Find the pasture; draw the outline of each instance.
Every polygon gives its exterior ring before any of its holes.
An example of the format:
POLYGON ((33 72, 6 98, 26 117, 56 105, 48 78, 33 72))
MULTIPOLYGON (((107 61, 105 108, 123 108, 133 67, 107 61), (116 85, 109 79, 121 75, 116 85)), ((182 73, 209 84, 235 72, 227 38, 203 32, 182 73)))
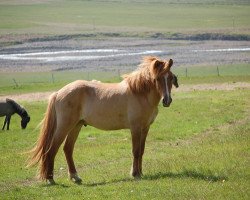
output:
POLYGON ((195 0, 187 1, 185 0, 176 2, 171 0, 163 1, 133 1, 129 0, 121 1, 60 1, 53 0, 51 1, 29 1, 23 0, 19 1, 16 0, 12 1, 0 1, 0 33, 2 41, 13 42, 13 40, 18 42, 20 40, 15 36, 19 36, 22 40, 46 36, 55 36, 53 39, 69 38, 74 36, 79 38, 84 37, 123 36, 156 37, 160 34, 168 38, 178 38, 184 35, 196 35, 202 33, 211 33, 235 35, 249 35, 249 1, 243 0, 235 0, 227 1, 223 0, 209 1, 195 0))
MULTIPOLYGON (((20 130, 20 116, 13 116, 10 131, 0 131, 0 150, 1 154, 0 161, 0 199, 38 199, 42 196, 46 199, 102 199, 106 198, 113 199, 139 199, 143 198, 154 199, 248 199, 250 194, 248 189, 249 185, 249 150, 250 114, 249 109, 250 89, 239 88, 234 90, 183 91, 173 90, 173 103, 170 108, 164 108, 159 104, 159 114, 155 122, 151 127, 147 140, 144 158, 144 177, 140 180, 134 180, 129 175, 131 164, 131 140, 130 134, 127 130, 115 131, 101 131, 88 126, 82 129, 77 141, 74 155, 79 174, 83 179, 82 185, 76 185, 68 180, 65 156, 60 148, 55 164, 55 178, 58 184, 51 187, 35 179, 36 168, 25 168, 25 161, 28 156, 22 153, 29 150, 37 139, 38 131, 37 126, 43 116, 47 105, 45 101, 31 102, 21 101, 31 116, 31 120, 26 130, 20 130)), ((213 81, 219 83, 223 82, 221 77, 192 77, 195 84, 213 81)), ((237 82, 242 80, 242 76, 224 76, 224 82, 228 83, 230 79, 237 82)), ((189 85, 187 79, 180 77, 180 84, 184 79, 185 87, 189 85)), ((244 82, 250 82, 249 76, 245 76, 244 82)))
MULTIPOLYGON (((92 71, 86 68, 81 71, 50 71, 42 70, 42 65, 33 65, 41 68, 38 72, 25 71, 26 64, 21 72, 7 72, 0 70, 0 97, 30 93, 29 98, 17 101, 25 107, 31 117, 31 121, 25 130, 21 130, 19 115, 13 115, 9 131, 0 131, 0 199, 170 199, 249 199, 250 172, 249 168, 250 118, 250 88, 240 85, 250 83, 249 51, 242 56, 233 52, 226 54, 216 52, 214 58, 196 65, 178 65, 172 69, 179 77, 180 88, 172 91, 173 104, 168 108, 163 108, 160 103, 158 116, 150 129, 146 144, 143 165, 144 175, 141 180, 135 180, 129 176, 132 161, 130 132, 126 130, 114 131, 101 131, 89 126, 83 127, 76 143, 74 154, 77 170, 83 181, 80 186, 68 181, 66 161, 61 147, 56 157, 55 168, 56 185, 50 186, 36 179, 36 168, 25 168, 28 155, 24 153, 31 149, 37 139, 39 131, 38 125, 42 119, 48 103, 43 98, 38 101, 31 100, 35 92, 55 91, 75 79, 99 80, 106 82, 117 82, 121 80, 119 75, 127 72, 136 65, 127 64, 127 69, 114 71, 114 67, 107 71, 97 68, 92 71), (230 54, 235 60, 229 60, 230 54), (219 58, 216 63, 210 63, 219 58), (201 86, 197 90, 194 86, 201 86), (208 88, 209 84, 215 87, 208 88), (239 83, 239 87, 233 86, 239 83)), ((207 39, 211 36, 222 37, 229 36, 242 41, 241 45, 237 44, 238 40, 225 46, 224 41, 209 43, 208 49, 219 48, 248 47, 249 33, 250 4, 248 0, 178 0, 132 0, 82 1, 78 0, 66 1, 48 0, 44 1, 36 0, 0 0, 0 51, 5 54, 38 52, 96 48, 97 44, 102 48, 111 48, 102 41, 108 40, 109 45, 117 45, 118 49, 128 47, 137 49, 142 43, 126 40, 130 37, 146 39, 151 38, 159 41, 154 46, 149 42, 146 47, 155 47, 164 39, 207 39), (123 42, 116 41, 116 36, 123 38, 123 42), (56 42, 56 46, 50 46, 46 43, 56 42), (94 38, 95 42, 88 40, 94 38)), ((182 49, 177 54, 185 57, 185 45, 190 46, 193 40, 182 45, 165 42, 164 45, 182 49)), ((163 47, 163 52, 170 56, 174 50, 163 47)), ((197 41, 202 49, 205 41, 197 41)), ((18 66, 18 60, 8 67, 18 66)), ((5 118, 0 118, 0 128, 5 118)), ((5 61, 1 60, 0 67, 3 67, 5 61)))

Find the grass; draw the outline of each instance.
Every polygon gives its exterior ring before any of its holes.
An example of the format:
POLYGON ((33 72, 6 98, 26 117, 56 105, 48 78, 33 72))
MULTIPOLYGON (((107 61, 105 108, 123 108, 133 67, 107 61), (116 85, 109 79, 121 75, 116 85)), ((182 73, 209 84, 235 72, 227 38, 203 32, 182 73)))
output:
POLYGON ((125 130, 117 131, 101 131, 91 127, 83 128, 77 141, 74 154, 78 171, 83 180, 83 185, 76 185, 67 180, 67 169, 65 159, 61 148, 56 158, 55 169, 55 177, 58 184, 52 187, 47 186, 43 183, 38 182, 34 177, 37 169, 33 168, 28 169, 24 167, 27 156, 20 153, 31 148, 37 137, 38 132, 35 128, 41 119, 46 107, 46 102, 22 102, 31 115, 31 121, 26 130, 20 130, 20 120, 18 116, 14 116, 11 123, 10 131, 0 131, 1 138, 0 143, 0 199, 39 199, 42 195, 43 199, 139 199, 143 198, 152 199, 248 199, 250 195, 249 190, 249 136, 250 128, 249 119, 250 115, 249 108, 250 90, 239 90, 230 91, 197 91, 177 93, 173 94, 173 103, 170 108, 164 108, 159 104, 159 114, 155 122, 152 126, 147 140, 143 166, 144 170, 144 177, 139 181, 134 180, 128 176, 131 164, 131 145, 129 132, 125 130))
POLYGON ((21 93, 36 92, 38 87, 40 91, 46 91, 57 90, 69 83, 73 81, 78 79, 85 80, 94 80, 92 79, 99 80, 105 82, 117 82, 121 80, 120 76, 118 76, 118 72, 102 72, 94 71, 90 72, 82 71, 65 71, 61 72, 28 72, 6 73, 0 73, 0 85, 1 90, 0 95, 14 94, 21 93))
POLYGON ((188 2, 189 1, 180 1, 176 4, 175 1, 159 1, 154 3, 150 1, 109 1, 105 2, 99 1, 47 1, 36 3, 35 1, 28 3, 21 3, 24 1, 15 1, 11 3, 7 1, 2 2, 0 8, 0 35, 11 34, 17 35, 19 34, 34 35, 53 35, 72 34, 95 33, 105 32, 110 33, 122 33, 130 35, 146 36, 150 33, 163 33, 176 38, 176 33, 180 33, 184 34, 191 33, 205 33, 209 32, 216 33, 243 34, 249 35, 249 13, 250 5, 248 1, 229 1, 231 2, 221 1, 205 2, 200 0, 188 2))
POLYGON ((218 65, 220 66, 191 66, 185 67, 187 66, 182 66, 177 68, 173 68, 173 72, 183 77, 199 77, 218 76, 218 75, 222 77, 233 76, 249 76, 250 74, 250 65, 242 63, 243 64, 218 65))

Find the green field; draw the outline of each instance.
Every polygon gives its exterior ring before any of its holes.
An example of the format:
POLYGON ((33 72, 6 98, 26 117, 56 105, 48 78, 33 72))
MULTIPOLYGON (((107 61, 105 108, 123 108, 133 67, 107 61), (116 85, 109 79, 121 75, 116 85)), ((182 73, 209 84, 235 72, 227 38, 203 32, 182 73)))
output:
POLYGON ((140 199, 144 198, 151 199, 249 199, 250 194, 249 189, 250 179, 249 172, 250 113, 249 109, 250 89, 238 89, 233 91, 202 91, 178 92, 173 94, 173 102, 170 108, 164 108, 159 104, 159 114, 155 122, 152 126, 147 140, 143 166, 145 174, 141 180, 133 180, 129 175, 131 163, 131 149, 130 134, 128 130, 114 131, 102 131, 89 127, 83 128, 77 141, 74 155, 79 174, 83 179, 83 185, 76 185, 67 179, 67 165, 61 148, 57 156, 55 166, 55 178, 58 184, 52 187, 35 180, 36 168, 25 168, 26 155, 21 153, 30 150, 37 138, 38 132, 37 126, 43 116, 46 106, 46 102, 22 102, 31 116, 31 121, 26 130, 20 130, 20 118, 15 115, 11 121, 11 131, 0 131, 0 199, 59 199, 140 199))
POLYGON ((8 39, 17 40, 17 36, 22 39, 36 37, 58 35, 70 35, 79 34, 86 37, 105 35, 114 36, 117 34, 123 36, 149 36, 156 37, 158 32, 166 37, 174 38, 178 38, 179 34, 184 35, 204 33, 214 33, 234 35, 249 36, 250 22, 249 23, 250 13, 250 2, 244 0, 238 1, 234 0, 230 1, 221 0, 213 1, 200 1, 202 0, 180 1, 177 2, 172 0, 162 1, 134 1, 130 0, 120 1, 87 1, 73 0, 69 1, 65 0, 59 1, 54 0, 50 1, 34 1, 18 0, 10 1, 2 0, 0 3, 0 32, 3 42, 8 39))
MULTIPOLYGON (((34 72, 0 73, 0 96, 11 94, 19 94, 23 93, 32 92, 40 91, 51 91, 59 89, 68 83, 78 79, 85 80, 99 80, 105 82, 117 82, 121 80, 121 75, 123 74, 130 73, 127 71, 110 71, 106 72, 100 71, 64 71, 60 72, 34 72)), ((187 68, 183 67, 173 68, 173 72, 178 76, 182 84, 188 84, 211 83, 219 83, 226 82, 230 83, 237 82, 250 82, 250 64, 233 64, 235 65, 209 66, 192 66, 187 68), (217 66, 219 70, 219 77, 218 73, 217 66)))

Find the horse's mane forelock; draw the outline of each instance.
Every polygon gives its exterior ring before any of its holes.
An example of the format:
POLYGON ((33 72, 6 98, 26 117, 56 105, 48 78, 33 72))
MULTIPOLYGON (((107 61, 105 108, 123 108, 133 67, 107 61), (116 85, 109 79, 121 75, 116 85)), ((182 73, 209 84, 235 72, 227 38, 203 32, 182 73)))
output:
POLYGON ((157 59, 156 57, 148 56, 149 57, 144 57, 142 63, 138 66, 137 70, 136 70, 129 74, 123 76, 124 80, 128 83, 130 90, 134 93, 145 93, 149 92, 151 88, 155 85, 153 77, 151 73, 150 66, 152 62, 153 61, 157 59))
POLYGON ((26 117, 28 115, 26 110, 13 100, 11 99, 6 98, 6 102, 12 105, 13 108, 15 109, 16 113, 23 117, 26 117))

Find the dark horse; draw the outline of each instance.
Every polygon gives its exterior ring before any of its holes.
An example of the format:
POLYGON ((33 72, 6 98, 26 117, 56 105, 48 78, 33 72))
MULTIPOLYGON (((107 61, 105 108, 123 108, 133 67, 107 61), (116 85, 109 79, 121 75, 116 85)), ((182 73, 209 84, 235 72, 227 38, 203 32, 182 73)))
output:
POLYGON ((0 117, 6 116, 5 117, 4 124, 2 128, 3 131, 7 122, 7 130, 9 130, 9 127, 11 116, 16 113, 22 118, 21 123, 22 130, 23 129, 25 129, 27 125, 30 120, 30 117, 25 109, 14 101, 14 100, 5 98, 7 99, 3 101, 0 101, 0 117))

